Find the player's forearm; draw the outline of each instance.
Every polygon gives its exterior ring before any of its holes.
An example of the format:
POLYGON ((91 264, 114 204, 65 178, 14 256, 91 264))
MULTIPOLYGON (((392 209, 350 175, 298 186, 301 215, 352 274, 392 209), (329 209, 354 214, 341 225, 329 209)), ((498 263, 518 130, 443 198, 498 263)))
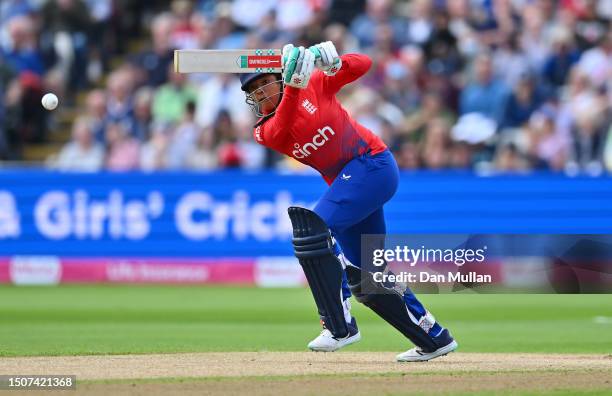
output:
POLYGON ((359 54, 346 54, 341 56, 342 64, 341 69, 333 76, 323 77, 325 78, 324 83, 325 89, 330 93, 336 94, 343 86, 356 80, 368 72, 372 64, 372 60, 367 55, 359 54))
POLYGON ((346 54, 341 56, 342 62, 342 66, 340 70, 333 78, 337 79, 342 85, 347 84, 357 79, 367 73, 373 63, 369 56, 362 54, 346 54))

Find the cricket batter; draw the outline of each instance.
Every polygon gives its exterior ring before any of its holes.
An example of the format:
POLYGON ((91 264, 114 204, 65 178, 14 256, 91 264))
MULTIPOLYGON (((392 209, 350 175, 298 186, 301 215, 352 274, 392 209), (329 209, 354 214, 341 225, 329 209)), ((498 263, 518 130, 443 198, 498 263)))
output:
POLYGON ((286 45, 282 51, 283 74, 255 73, 241 75, 242 88, 246 93, 246 101, 260 118, 254 129, 254 138, 259 143, 293 158, 319 171, 330 187, 312 211, 298 207, 288 208, 293 228, 294 251, 305 273, 320 315, 323 331, 307 345, 313 351, 334 351, 361 339, 355 318, 351 315, 349 299, 351 294, 412 341, 417 346, 396 356, 398 361, 426 361, 453 351, 459 346, 447 329, 443 328, 408 288, 401 292, 391 285, 375 282, 370 272, 371 264, 361 261, 361 234, 386 234, 383 205, 394 196, 398 186, 398 168, 394 158, 382 140, 352 118, 334 96, 343 86, 356 80, 366 73, 372 64, 368 56, 357 54, 347 54, 340 57, 332 42, 324 42, 308 48, 286 45))

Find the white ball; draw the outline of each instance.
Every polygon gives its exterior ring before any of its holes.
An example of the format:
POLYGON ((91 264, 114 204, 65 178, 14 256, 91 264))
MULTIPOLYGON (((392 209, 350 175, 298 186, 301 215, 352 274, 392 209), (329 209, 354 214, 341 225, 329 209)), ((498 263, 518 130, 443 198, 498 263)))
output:
POLYGON ((42 98, 41 102, 43 107, 48 110, 54 110, 58 105, 58 98, 55 94, 51 93, 46 93, 42 98))

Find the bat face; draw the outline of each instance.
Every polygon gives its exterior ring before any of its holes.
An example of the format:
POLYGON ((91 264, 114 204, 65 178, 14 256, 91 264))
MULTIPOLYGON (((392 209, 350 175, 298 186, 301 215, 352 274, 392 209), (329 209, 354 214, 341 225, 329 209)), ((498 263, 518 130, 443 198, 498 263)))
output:
POLYGON ((201 73, 205 72, 226 73, 250 73, 259 72, 282 73, 281 53, 281 49, 240 49, 238 50, 176 50, 174 60, 175 71, 179 73, 201 73))

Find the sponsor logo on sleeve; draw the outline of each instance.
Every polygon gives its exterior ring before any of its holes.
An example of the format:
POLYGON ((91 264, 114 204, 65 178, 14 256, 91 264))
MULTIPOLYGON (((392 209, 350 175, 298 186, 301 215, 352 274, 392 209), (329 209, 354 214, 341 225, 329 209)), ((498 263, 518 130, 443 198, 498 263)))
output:
POLYGON ((263 139, 261 130, 261 126, 257 126, 254 131, 255 139, 259 142, 263 142, 263 139))

